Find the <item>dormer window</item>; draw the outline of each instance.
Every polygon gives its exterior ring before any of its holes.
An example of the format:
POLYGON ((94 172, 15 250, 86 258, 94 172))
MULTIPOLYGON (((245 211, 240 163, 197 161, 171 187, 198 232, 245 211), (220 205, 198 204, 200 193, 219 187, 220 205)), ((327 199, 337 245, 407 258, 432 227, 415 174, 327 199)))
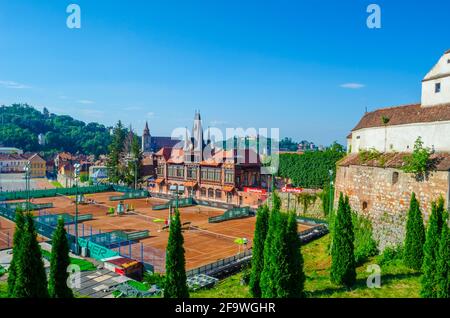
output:
POLYGON ((441 91, 441 83, 436 83, 435 86, 435 93, 440 93, 441 91))

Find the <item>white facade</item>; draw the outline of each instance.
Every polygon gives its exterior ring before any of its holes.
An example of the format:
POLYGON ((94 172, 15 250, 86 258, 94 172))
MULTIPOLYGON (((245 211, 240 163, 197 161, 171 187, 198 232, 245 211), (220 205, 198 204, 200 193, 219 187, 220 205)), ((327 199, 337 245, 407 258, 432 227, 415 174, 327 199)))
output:
POLYGON ((449 103, 450 101, 450 51, 447 51, 440 59, 436 65, 432 69, 425 77, 422 83, 422 106, 425 107, 449 103))
POLYGON ((439 152, 450 152, 450 121, 445 122, 421 123, 415 124, 399 125, 383 127, 378 127, 361 129, 353 132, 351 139, 351 152, 356 153, 360 150, 367 150, 374 148, 381 152, 409 152, 413 150, 414 144, 419 136, 424 143, 424 146, 439 152))
MULTIPOLYGON (((352 153, 356 153, 362 150, 368 150, 373 148, 381 152, 409 152, 413 150, 414 144, 419 136, 424 143, 424 146, 439 152, 450 152, 450 121, 441 120, 441 121, 388 125, 384 127, 380 117, 380 123, 378 127, 361 128, 352 132, 351 136, 347 140, 347 147, 352 153)), ((425 77, 422 82, 422 99, 420 107, 424 108, 437 106, 450 107, 450 49, 441 57, 439 61, 425 77)), ((415 119, 413 113, 409 118, 415 119)))

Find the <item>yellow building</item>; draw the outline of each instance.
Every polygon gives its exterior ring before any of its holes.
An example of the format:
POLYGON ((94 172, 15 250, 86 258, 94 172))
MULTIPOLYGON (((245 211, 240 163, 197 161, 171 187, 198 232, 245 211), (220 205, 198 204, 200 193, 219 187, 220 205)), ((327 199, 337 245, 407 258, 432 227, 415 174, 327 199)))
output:
POLYGON ((33 178, 44 178, 46 175, 46 161, 37 154, 34 154, 28 159, 30 163, 30 177, 33 178))

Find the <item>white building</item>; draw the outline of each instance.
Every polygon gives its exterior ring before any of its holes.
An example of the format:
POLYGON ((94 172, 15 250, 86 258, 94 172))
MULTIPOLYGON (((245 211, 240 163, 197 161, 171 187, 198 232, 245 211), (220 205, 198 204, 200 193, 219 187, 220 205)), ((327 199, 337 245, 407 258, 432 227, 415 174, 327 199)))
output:
POLYGON ((17 148, 9 147, 0 147, 0 154, 19 154, 19 155, 23 154, 23 150, 17 148))
POLYGON ((413 150, 414 144, 418 137, 421 137, 425 147, 433 149, 437 152, 450 152, 450 49, 442 56, 438 62, 425 77, 422 82, 422 94, 421 103, 380 109, 372 112, 366 113, 348 137, 347 142, 349 152, 356 153, 362 150, 375 149, 381 152, 409 152, 413 150))

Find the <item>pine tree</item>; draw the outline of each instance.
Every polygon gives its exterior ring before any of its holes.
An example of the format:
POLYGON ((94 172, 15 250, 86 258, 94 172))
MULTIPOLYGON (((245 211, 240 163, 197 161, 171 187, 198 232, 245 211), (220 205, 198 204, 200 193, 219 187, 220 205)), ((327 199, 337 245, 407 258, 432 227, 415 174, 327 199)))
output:
POLYGON ((21 243, 21 248, 23 252, 19 253, 19 257, 16 264, 17 276, 14 287, 13 298, 47 298, 48 296, 46 273, 44 268, 44 264, 42 258, 41 250, 37 240, 37 236, 35 228, 32 214, 30 213, 25 216, 25 224, 24 231, 21 243))
POLYGON ((432 212, 428 224, 426 235, 426 240, 424 246, 424 259, 422 269, 423 274, 421 280, 421 288, 420 295, 424 298, 437 298, 437 284, 438 280, 437 275, 437 265, 439 249, 439 241, 441 236, 442 222, 442 215, 444 211, 444 201, 441 197, 436 204, 436 202, 432 202, 432 212))
POLYGON ((266 206, 258 208, 253 244, 252 261, 252 269, 250 281, 250 290, 253 297, 258 298, 262 297, 260 282, 261 278, 261 274, 264 268, 264 248, 265 242, 267 235, 269 223, 269 208, 266 206))
POLYGON ((349 287, 353 286, 356 280, 356 268, 354 254, 354 236, 350 205, 349 206, 348 197, 344 198, 342 192, 340 195, 338 209, 333 229, 333 234, 331 251, 332 261, 330 277, 333 283, 349 287))
POLYGON ((448 212, 444 212, 443 223, 439 245, 439 253, 437 263, 437 292, 436 296, 439 298, 450 298, 450 286, 449 282, 450 268, 450 248, 449 227, 448 223, 449 219, 449 215, 448 212))
POLYGON ((425 241, 425 229, 421 212, 418 200, 416 198, 415 193, 412 193, 408 215, 406 227, 406 234, 403 258, 405 265, 411 268, 416 270, 420 270, 422 266, 423 260, 423 248, 425 241))
POLYGON ((189 298, 189 294, 185 269, 185 251, 183 246, 184 240, 182 233, 181 226, 180 214, 178 209, 175 209, 175 214, 173 219, 171 220, 169 237, 167 249, 166 268, 166 276, 164 294, 164 298, 189 298))
POLYGON ((23 213, 20 209, 16 209, 16 218, 15 222, 16 222, 15 230, 13 240, 13 255, 8 272, 8 293, 9 297, 14 297, 14 289, 17 277, 17 263, 19 258, 22 251, 22 238, 24 234, 25 218, 23 213))
POLYGON ((304 263, 303 258, 301 251, 301 243, 300 239, 298 235, 298 226, 296 217, 295 213, 290 213, 287 226, 287 234, 286 238, 288 249, 288 271, 290 275, 288 291, 288 298, 298 298, 304 296, 304 288, 305 276, 303 268, 304 263))
POLYGON ((73 298, 73 291, 68 287, 67 282, 69 275, 67 269, 70 264, 69 251, 69 246, 64 225, 64 220, 60 218, 52 239, 52 251, 50 263, 49 288, 49 295, 53 298, 73 298))

